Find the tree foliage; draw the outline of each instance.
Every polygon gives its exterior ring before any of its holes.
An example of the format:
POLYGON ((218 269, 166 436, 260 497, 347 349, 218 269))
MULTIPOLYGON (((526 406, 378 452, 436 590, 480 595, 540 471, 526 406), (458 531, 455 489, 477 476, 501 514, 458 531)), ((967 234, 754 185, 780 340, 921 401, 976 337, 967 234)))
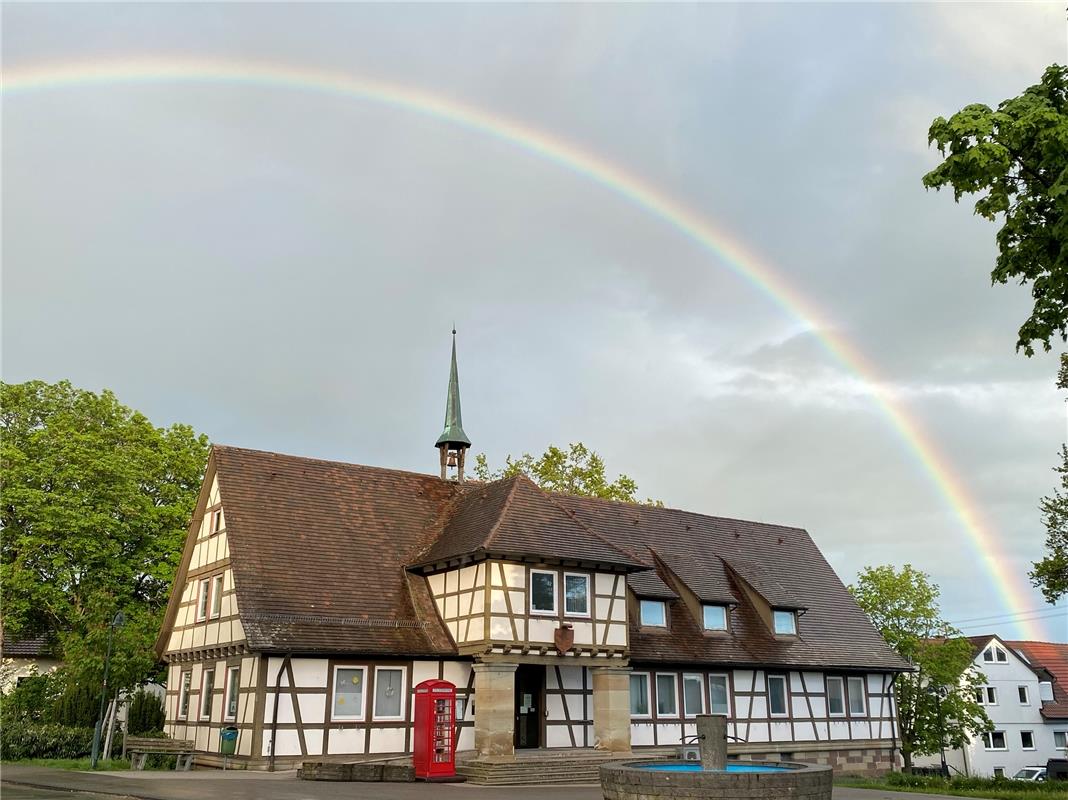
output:
MULTIPOLYGON (((1046 600, 1051 603, 1068 594, 1068 447, 1061 445, 1061 464, 1053 469, 1060 475, 1060 486, 1040 502, 1042 519, 1047 531, 1045 546, 1046 556, 1035 564, 1030 576, 1034 585, 1041 589, 1046 600)), ((1068 355, 1062 355, 1058 387, 1068 390, 1068 355)))
POLYGON ((971 738, 993 728, 984 710, 976 699, 976 692, 985 682, 984 676, 972 668, 974 655, 970 643, 941 618, 938 604, 939 590, 926 574, 906 565, 899 571, 891 566, 866 567, 849 590, 891 647, 914 666, 915 671, 898 675, 895 684, 901 750, 906 769, 911 769, 913 756, 938 753, 942 742, 948 748, 963 748, 971 738))
POLYGON ((1034 307, 1018 332, 1017 348, 1033 356, 1035 341, 1050 351, 1053 337, 1068 338, 1068 68, 1055 64, 1046 69, 1040 83, 1025 90, 1020 96, 1003 101, 995 111, 983 104, 968 105, 948 119, 937 117, 929 129, 929 143, 936 143, 945 160, 922 178, 927 188, 952 187, 956 201, 966 194, 982 194, 975 204, 975 212, 992 222, 1002 215, 1004 223, 997 235, 999 252, 991 280, 1004 284, 1012 280, 1031 285, 1034 307))
MULTIPOLYGON (((517 459, 507 455, 504 468, 494 471, 490 469, 486 455, 480 453, 476 458, 474 471, 478 480, 489 481, 524 474, 546 491, 564 494, 595 497, 626 502, 637 503, 637 483, 622 473, 613 481, 609 481, 603 459, 580 442, 569 444, 566 450, 551 444, 542 455, 537 457, 525 453, 517 459)), ((645 500, 647 504, 662 505, 660 501, 645 500)))
POLYGON ((0 547, 0 574, 4 587, 3 625, 6 636, 16 639, 50 632, 56 635, 68 669, 98 679, 103 667, 110 619, 121 609, 128 620, 114 635, 111 685, 117 688, 138 683, 156 666, 151 647, 175 572, 209 452, 207 439, 184 424, 158 429, 143 415, 120 404, 112 392, 95 393, 75 388, 67 381, 54 384, 32 381, 20 384, 0 384, 0 519, 5 533, 0 547))

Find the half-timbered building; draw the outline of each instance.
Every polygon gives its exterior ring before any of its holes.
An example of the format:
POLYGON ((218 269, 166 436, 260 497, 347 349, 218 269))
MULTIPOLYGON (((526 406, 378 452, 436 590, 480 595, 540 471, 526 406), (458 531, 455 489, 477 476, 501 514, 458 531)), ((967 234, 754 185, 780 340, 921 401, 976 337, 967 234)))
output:
POLYGON ((882 640, 805 531, 799 528, 721 518, 673 509, 546 493, 523 475, 487 483, 463 481, 464 457, 470 442, 462 430, 454 348, 444 433, 438 441, 440 474, 430 475, 229 447, 213 448, 157 648, 168 665, 167 733, 195 741, 200 764, 218 764, 221 728, 237 727, 236 763, 250 767, 412 752, 413 688, 428 677, 455 683, 458 748, 488 760, 508 759, 522 748, 583 748, 616 751, 678 745, 693 732, 697 713, 726 714, 733 753, 828 763, 856 772, 888 768, 895 739, 893 676, 907 667, 882 640))

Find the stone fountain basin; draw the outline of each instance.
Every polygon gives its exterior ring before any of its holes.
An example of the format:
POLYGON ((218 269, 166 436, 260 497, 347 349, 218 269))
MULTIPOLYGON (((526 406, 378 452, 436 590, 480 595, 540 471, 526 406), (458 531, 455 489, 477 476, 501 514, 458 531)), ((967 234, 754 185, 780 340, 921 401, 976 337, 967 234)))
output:
POLYGON ((775 768, 755 771, 713 771, 695 770, 693 761, 634 760, 607 764, 600 767, 600 782, 605 800, 656 800, 660 798, 722 798, 726 800, 768 800, 772 798, 789 798, 793 800, 831 800, 833 770, 830 766, 801 764, 792 762, 730 761, 729 765, 775 768))

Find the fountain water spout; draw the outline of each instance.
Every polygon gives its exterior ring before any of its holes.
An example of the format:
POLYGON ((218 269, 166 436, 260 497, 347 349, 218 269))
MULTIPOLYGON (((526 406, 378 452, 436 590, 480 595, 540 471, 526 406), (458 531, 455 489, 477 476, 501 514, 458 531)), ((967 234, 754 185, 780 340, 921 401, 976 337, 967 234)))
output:
POLYGON ((727 718, 723 715, 697 715, 696 724, 702 769, 707 770, 725 770, 727 760, 727 718))

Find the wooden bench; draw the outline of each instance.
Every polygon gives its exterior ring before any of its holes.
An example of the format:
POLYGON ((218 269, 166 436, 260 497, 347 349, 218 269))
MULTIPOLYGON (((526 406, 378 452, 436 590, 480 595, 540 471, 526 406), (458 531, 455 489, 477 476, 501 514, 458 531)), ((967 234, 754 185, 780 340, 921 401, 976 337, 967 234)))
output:
POLYGON ((131 762, 131 768, 135 770, 143 770, 149 755, 155 754, 176 755, 176 770, 190 770, 192 766, 194 745, 193 740, 181 740, 140 737, 127 737, 125 745, 131 762))

